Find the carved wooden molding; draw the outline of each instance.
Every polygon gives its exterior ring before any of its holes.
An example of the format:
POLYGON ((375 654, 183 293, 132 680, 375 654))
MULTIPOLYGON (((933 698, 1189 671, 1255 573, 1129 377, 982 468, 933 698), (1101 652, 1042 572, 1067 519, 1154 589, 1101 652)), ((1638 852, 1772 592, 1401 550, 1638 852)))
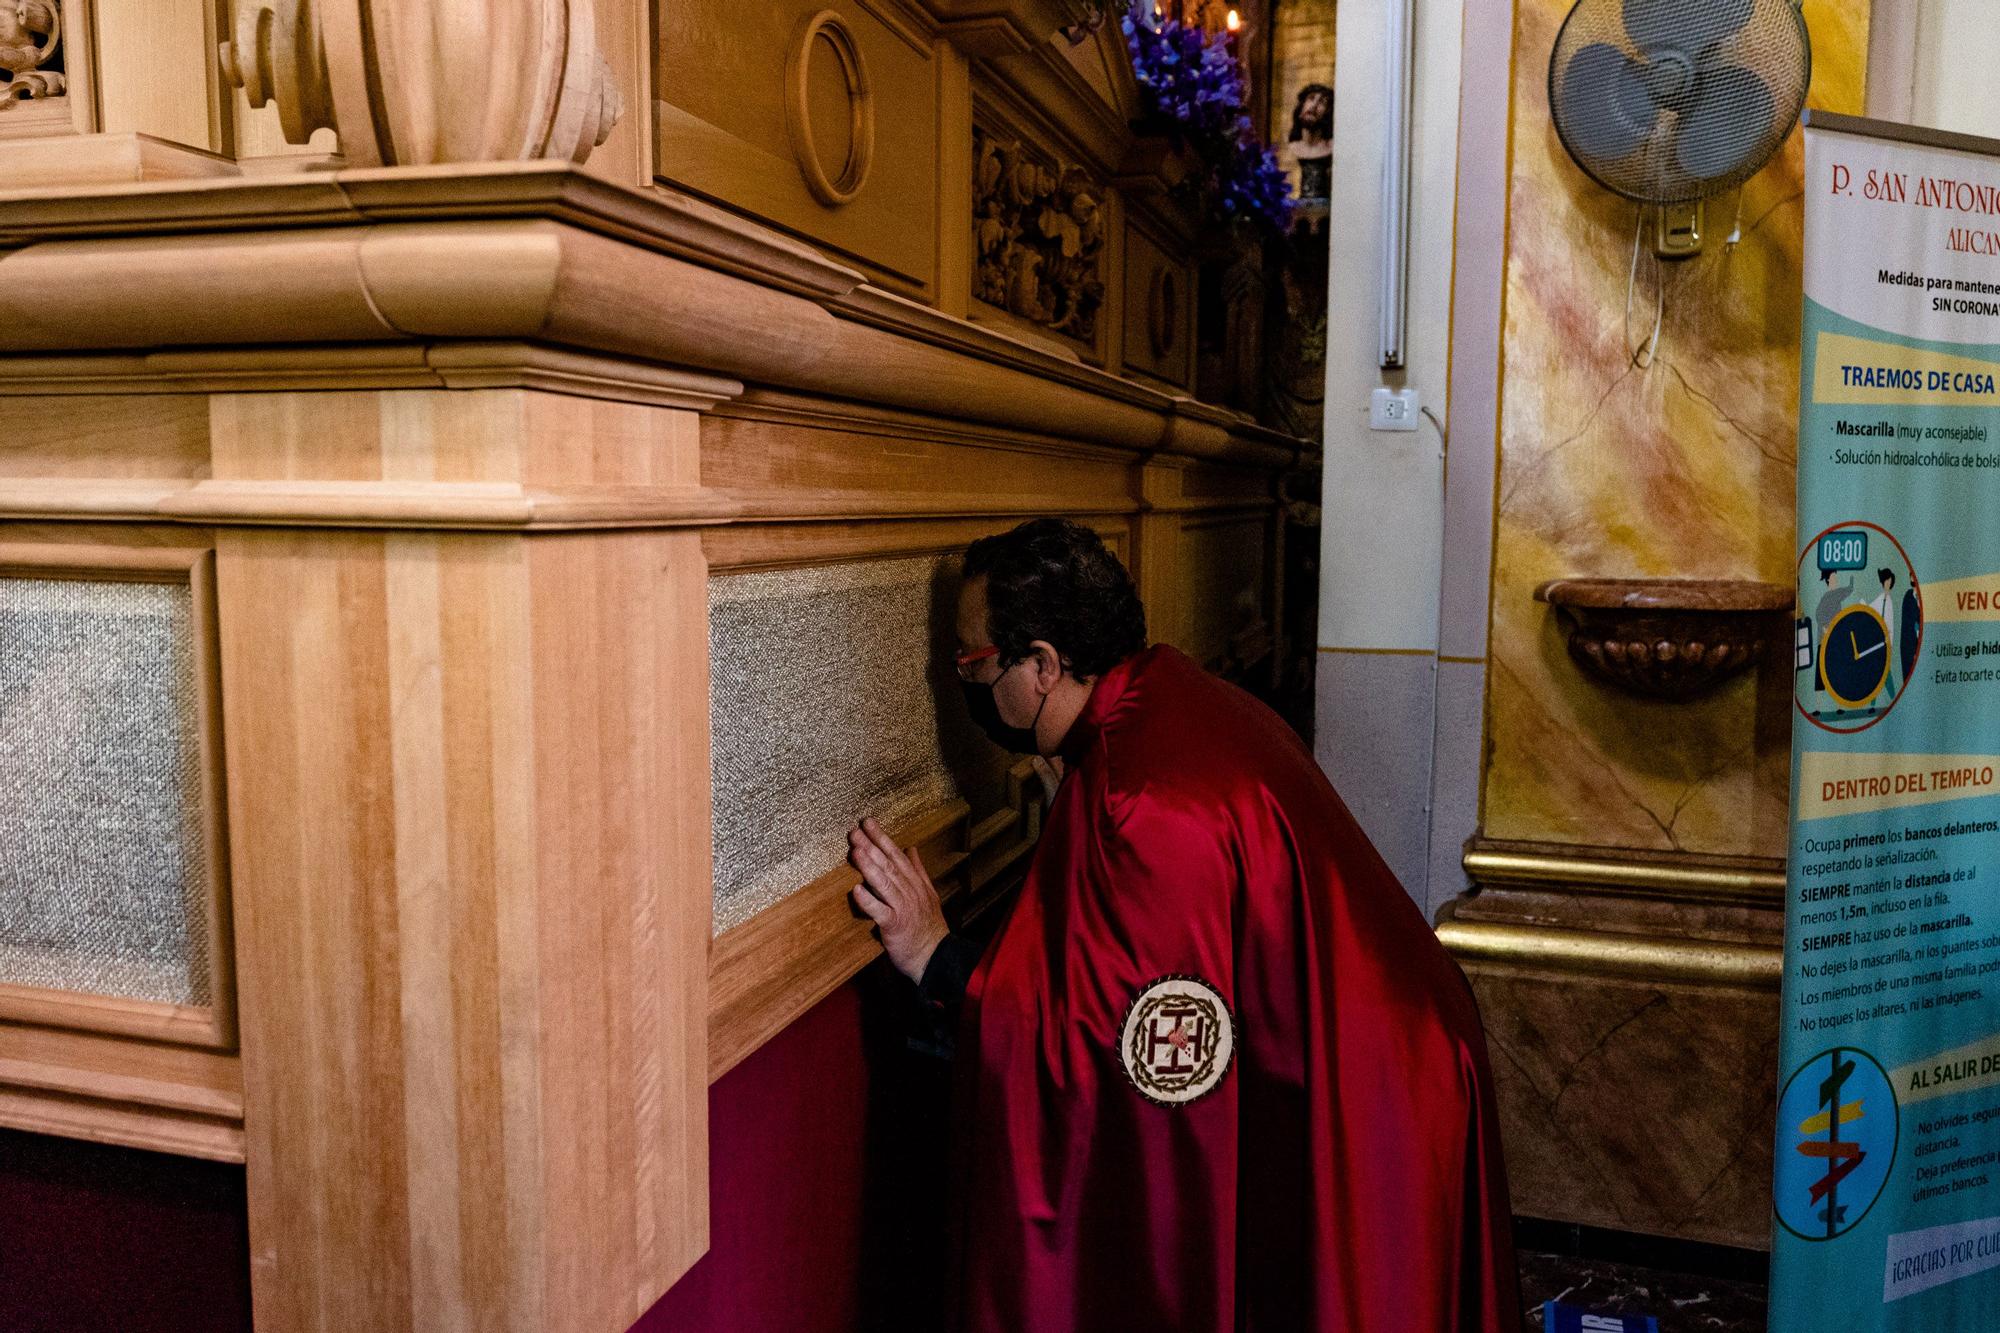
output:
POLYGON ((808 189, 821 204, 835 208, 852 200, 866 181, 872 161, 875 129, 875 100, 861 48, 847 24, 838 13, 828 8, 810 16, 801 26, 788 56, 786 75, 786 121, 789 144, 808 189), (814 139, 810 106, 811 59, 815 41, 825 39, 837 59, 844 80, 849 113, 847 156, 837 176, 828 174, 814 139))
POLYGON ((253 107, 275 103, 288 141, 304 144, 317 128, 334 128, 347 161, 360 166, 559 158, 581 162, 606 139, 623 110, 622 98, 596 42, 594 8, 587 0, 233 0, 233 38, 220 47, 224 78, 243 87, 253 107))
POLYGON ((1032 53, 1045 45, 1059 31, 1075 43, 1101 27, 1110 7, 1085 0, 919 0, 952 43, 974 58, 995 58, 1032 53))
POLYGON ((0 261, 0 395, 11 383, 144 387, 214 374, 336 384, 382 357, 380 375, 409 376, 413 351, 439 365, 443 341, 522 342, 659 366, 697 367, 708 375, 1106 446, 1252 465, 1291 465, 1298 443, 1235 412, 1144 385, 860 283, 858 276, 760 228, 664 197, 621 189, 561 164, 484 173, 453 169, 317 173, 139 192, 108 186, 0 203, 0 261), (66 354, 21 380, 27 353, 66 354), (141 284, 132 277, 136 249, 156 255, 141 284), (171 311, 199 306, 204 320, 174 319, 171 311), (354 227, 355 220, 398 222, 396 227, 354 227), (247 256, 258 281, 240 282, 247 256))
POLYGON ((976 260, 974 296, 1046 329, 1089 343, 1095 343, 1097 317, 1105 289, 1101 268, 1105 226, 1102 189, 1083 169, 1030 149, 1018 140, 1003 139, 975 126, 973 231, 976 260))

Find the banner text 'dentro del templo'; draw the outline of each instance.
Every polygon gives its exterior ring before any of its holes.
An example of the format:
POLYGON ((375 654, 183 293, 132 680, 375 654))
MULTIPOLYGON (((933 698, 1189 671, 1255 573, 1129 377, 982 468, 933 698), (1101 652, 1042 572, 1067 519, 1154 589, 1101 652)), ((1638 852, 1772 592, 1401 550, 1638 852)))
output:
POLYGON ((2000 1328, 2000 437, 2000 146, 1813 114, 1806 130, 1806 185, 1792 807, 1774 1199, 1771 1328, 1778 1332, 2000 1328))

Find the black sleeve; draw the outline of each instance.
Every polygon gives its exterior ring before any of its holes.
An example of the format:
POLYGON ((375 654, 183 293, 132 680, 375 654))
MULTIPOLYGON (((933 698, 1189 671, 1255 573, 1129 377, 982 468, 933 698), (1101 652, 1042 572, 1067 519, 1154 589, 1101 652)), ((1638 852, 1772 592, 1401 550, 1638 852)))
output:
POLYGON ((954 933, 947 936, 935 949, 916 988, 920 1017, 917 1034, 909 1041, 913 1049, 946 1060, 953 1058, 959 1012, 969 981, 982 953, 982 943, 962 934, 954 933))

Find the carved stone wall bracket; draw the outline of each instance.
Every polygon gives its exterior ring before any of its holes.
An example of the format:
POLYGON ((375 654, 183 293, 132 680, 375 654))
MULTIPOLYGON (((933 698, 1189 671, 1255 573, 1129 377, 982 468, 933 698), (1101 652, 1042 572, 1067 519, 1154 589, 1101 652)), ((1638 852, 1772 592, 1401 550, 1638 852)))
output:
POLYGON ((591 0, 233 0, 232 40, 221 44, 221 69, 258 106, 275 102, 288 141, 303 143, 319 128, 335 129, 346 161, 363 166, 558 158, 582 162, 607 136, 623 110, 622 98, 596 42, 591 0))
POLYGON ((1777 624, 1776 616, 1791 609, 1794 594, 1787 588, 1761 582, 1730 580, 1592 578, 1556 580, 1538 587, 1534 596, 1558 610, 1572 658, 1589 674, 1636 695, 1674 701, 1690 699, 1718 685, 1761 658, 1777 624))

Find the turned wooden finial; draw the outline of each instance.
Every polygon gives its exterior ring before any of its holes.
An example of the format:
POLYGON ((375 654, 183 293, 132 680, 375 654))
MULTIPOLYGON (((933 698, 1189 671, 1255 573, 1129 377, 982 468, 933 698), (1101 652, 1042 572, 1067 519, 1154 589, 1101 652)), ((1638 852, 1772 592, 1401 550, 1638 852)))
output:
POLYGON ((224 77, 244 88, 253 106, 276 103, 287 140, 303 144, 318 127, 336 130, 344 157, 356 166, 567 158, 581 163, 605 139, 623 111, 622 97, 595 40, 593 7, 588 0, 233 0, 233 39, 221 45, 224 77))

